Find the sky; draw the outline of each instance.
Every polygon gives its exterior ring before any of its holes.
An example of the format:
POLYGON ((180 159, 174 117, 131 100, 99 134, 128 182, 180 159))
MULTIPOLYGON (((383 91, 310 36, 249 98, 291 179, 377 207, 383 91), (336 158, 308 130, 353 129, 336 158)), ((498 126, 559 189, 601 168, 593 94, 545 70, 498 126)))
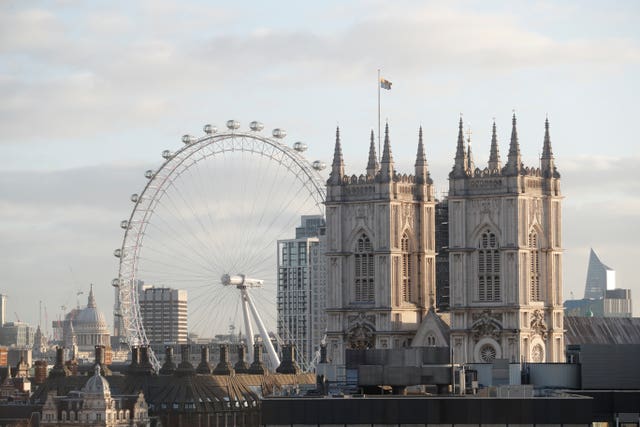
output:
POLYGON ((117 276, 118 263, 111 253, 123 242, 119 222, 131 214, 129 195, 145 186, 144 170, 159 166, 163 149, 178 149, 182 134, 202 135, 202 126, 208 122, 222 128, 228 119, 238 119, 245 128, 253 119, 265 123, 265 129, 284 128, 289 132, 285 142, 303 141, 308 145, 307 158, 331 163, 336 125, 340 126, 347 173, 364 173, 370 129, 377 130, 377 70, 394 85, 381 93, 381 119, 389 123, 393 155, 400 172, 412 173, 419 125, 423 127, 429 169, 439 192, 446 191, 454 154, 460 113, 470 131, 477 166, 487 163, 493 118, 496 122, 502 159, 506 160, 512 111, 516 113, 524 164, 536 167, 542 146, 545 116, 549 118, 554 155, 563 180, 564 298, 582 298, 590 247, 617 273, 617 287, 633 289, 636 316, 640 311, 640 285, 634 272, 638 257, 640 197, 637 103, 640 93, 640 3, 633 1, 598 2, 594 1, 419 1, 231 2, 160 0, 136 1, 7 1, 0 2, 0 142, 4 160, 0 165, 0 292, 8 295, 7 321, 22 320, 34 324, 59 317, 64 308, 84 303, 91 282, 99 305, 111 324, 112 278, 117 276), (38 300, 47 308, 40 318, 38 300))

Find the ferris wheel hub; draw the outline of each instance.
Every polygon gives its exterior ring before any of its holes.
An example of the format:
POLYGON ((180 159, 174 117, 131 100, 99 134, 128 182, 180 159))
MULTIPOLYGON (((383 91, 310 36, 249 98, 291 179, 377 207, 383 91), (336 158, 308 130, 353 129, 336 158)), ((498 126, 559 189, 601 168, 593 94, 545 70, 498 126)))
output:
POLYGON ((264 282, 263 280, 250 278, 243 274, 238 274, 232 276, 228 274, 224 274, 221 278, 222 285, 227 286, 236 286, 238 289, 262 287, 264 282))

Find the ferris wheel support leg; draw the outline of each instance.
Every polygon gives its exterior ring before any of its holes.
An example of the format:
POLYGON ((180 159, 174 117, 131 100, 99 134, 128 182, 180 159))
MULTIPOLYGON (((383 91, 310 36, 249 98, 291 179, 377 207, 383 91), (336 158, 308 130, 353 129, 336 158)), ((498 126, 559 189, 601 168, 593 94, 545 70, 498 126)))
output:
POLYGON ((249 361, 250 365, 253 361, 254 339, 254 334, 252 328, 249 315, 249 310, 248 303, 249 297, 245 288, 241 290, 242 304, 243 313, 245 328, 245 333, 247 337, 247 349, 249 361))
POLYGON ((255 320, 261 335, 263 343, 267 349, 270 361, 274 370, 280 365, 280 360, 274 348, 266 328, 260 316, 250 295, 245 288, 245 294, 249 303, 250 308, 255 320))

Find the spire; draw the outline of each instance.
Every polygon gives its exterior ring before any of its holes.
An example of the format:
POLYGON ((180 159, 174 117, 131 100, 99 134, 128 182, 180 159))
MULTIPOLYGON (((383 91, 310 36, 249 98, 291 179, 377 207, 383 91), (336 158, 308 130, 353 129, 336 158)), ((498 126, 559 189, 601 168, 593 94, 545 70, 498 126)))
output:
POLYGON ((463 126, 462 115, 459 121, 459 129, 458 136, 456 153, 454 161, 454 166, 452 171, 449 177, 456 178, 466 177, 466 167, 467 165, 466 152, 464 144, 463 126))
POLYGON ((333 185, 337 185, 341 184, 344 174, 344 165, 340 141, 340 135, 339 126, 336 129, 336 139, 334 152, 334 156, 332 166, 332 170, 329 177, 328 184, 333 185))
POLYGON ((522 168, 522 164, 517 133, 516 122, 516 116, 514 111, 512 119, 512 130, 508 156, 508 160, 505 166, 505 173, 509 175, 519 175, 522 168))
POLYGON ((551 145, 549 129, 549 123, 548 116, 545 120, 545 132, 542 158, 553 158, 553 155, 551 145))
POLYGON ((473 159, 471 147, 471 132, 470 128, 468 128, 467 135, 467 161, 466 166, 467 170, 473 172, 475 169, 475 165, 473 159))
POLYGON ((501 165, 498 146, 497 139, 496 125, 494 119, 492 129, 492 137, 491 142, 490 155, 488 165, 490 171, 499 170, 501 169, 501 165))
POLYGON ((422 126, 420 126, 419 131, 419 136, 417 152, 415 166, 415 175, 417 183, 431 183, 431 181, 428 170, 428 167, 425 154, 423 142, 423 137, 422 126))
POLYGON ((544 138, 543 149, 541 159, 541 172, 544 177, 556 177, 556 178, 560 176, 555 167, 554 158, 551 146, 550 136, 549 129, 549 122, 547 117, 545 120, 545 133, 544 138))
POLYGON ((367 170, 367 176, 373 178, 378 170, 378 164, 377 157, 375 149, 374 134, 373 130, 371 130, 370 139, 369 155, 368 159, 367 170))
POLYGON ((389 182, 393 180, 394 173, 394 169, 393 158, 391 152, 389 136, 389 127, 387 122, 385 128, 385 137, 384 141, 383 152, 381 162, 381 167, 380 174, 382 182, 389 182))
POLYGON ((93 293, 93 286, 91 283, 90 288, 90 292, 88 298, 88 302, 87 307, 92 308, 96 308, 96 304, 95 299, 93 293))

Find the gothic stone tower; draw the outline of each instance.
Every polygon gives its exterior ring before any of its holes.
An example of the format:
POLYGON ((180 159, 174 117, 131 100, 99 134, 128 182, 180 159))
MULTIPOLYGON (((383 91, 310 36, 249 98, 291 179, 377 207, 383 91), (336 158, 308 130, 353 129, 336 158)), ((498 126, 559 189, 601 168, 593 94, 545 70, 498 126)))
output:
POLYGON ((466 150, 460 121, 455 163, 449 177, 449 230, 451 313, 451 342, 455 362, 488 362, 496 358, 503 358, 511 361, 560 362, 564 361, 562 286, 561 211, 560 176, 555 167, 549 134, 549 124, 546 120, 542 157, 539 168, 524 167, 521 158, 514 114, 507 164, 501 167, 494 122, 488 167, 481 169, 475 167, 471 154, 470 139, 466 150))
POLYGON ((414 175, 399 175, 394 169, 387 124, 385 131, 384 147, 380 165, 378 165, 372 131, 366 175, 345 176, 339 133, 337 129, 332 169, 327 185, 326 213, 327 217, 327 245, 328 271, 327 276, 328 354, 334 364, 344 364, 344 349, 385 348, 408 346, 427 310, 435 305, 435 288, 434 193, 427 166, 420 128, 414 175))

